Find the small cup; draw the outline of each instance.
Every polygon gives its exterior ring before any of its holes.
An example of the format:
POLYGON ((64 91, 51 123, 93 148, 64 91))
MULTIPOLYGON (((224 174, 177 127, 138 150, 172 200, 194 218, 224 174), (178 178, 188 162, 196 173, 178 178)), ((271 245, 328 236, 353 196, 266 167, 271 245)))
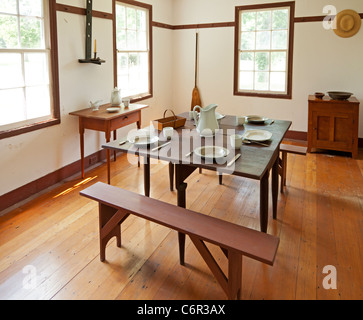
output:
POLYGON ((166 139, 167 137, 167 140, 170 140, 173 135, 174 131, 174 128, 172 127, 166 127, 164 128, 163 129, 163 134, 166 139))
POLYGON ((125 108, 128 108, 130 103, 130 99, 123 99, 123 103, 125 108))
POLYGON ((242 135, 234 134, 236 135, 231 135, 230 138, 232 148, 238 149, 241 148, 242 144, 242 135))

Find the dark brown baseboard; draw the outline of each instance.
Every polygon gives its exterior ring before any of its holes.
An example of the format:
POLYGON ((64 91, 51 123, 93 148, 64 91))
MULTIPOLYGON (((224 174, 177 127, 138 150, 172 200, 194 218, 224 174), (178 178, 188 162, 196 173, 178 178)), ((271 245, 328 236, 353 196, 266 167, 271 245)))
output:
MULTIPOLYGON (((78 173, 80 174, 81 161, 79 160, 47 175, 27 184, 4 195, 0 196, 0 212, 16 204, 17 203, 26 199, 37 193, 78 173)), ((85 158, 85 168, 87 168, 106 159, 106 154, 105 150, 101 150, 85 158)), ((288 131, 285 136, 286 139, 290 139, 303 141, 307 141, 307 132, 295 131, 288 131)), ((363 149, 363 138, 359 138, 359 147, 363 149)))
MULTIPOLYGON (((78 173, 81 174, 81 160, 77 161, 36 180, 29 183, 10 192, 0 196, 0 212, 16 204, 17 203, 26 199, 37 193, 42 191, 49 187, 50 187, 78 173)), ((104 149, 86 157, 85 158, 85 168, 87 168, 106 159, 106 153, 104 149)))

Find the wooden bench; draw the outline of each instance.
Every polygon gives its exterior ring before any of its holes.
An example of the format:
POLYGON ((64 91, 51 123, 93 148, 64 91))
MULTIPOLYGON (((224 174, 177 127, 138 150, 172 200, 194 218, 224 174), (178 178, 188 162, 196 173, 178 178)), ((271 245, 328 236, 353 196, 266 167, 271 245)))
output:
POLYGON ((282 194, 284 186, 286 186, 287 166, 287 153, 289 153, 301 155, 306 155, 307 151, 307 147, 293 145, 281 143, 280 148, 281 156, 279 160, 279 174, 281 177, 280 191, 282 194))
MULTIPOLYGON (((99 182, 80 192, 81 195, 99 202, 99 225, 100 247, 100 260, 104 262, 107 242, 113 237, 117 237, 117 246, 121 248, 121 224, 131 214, 159 224, 175 230, 182 234, 187 234, 218 281, 229 299, 240 299, 242 270, 242 255, 273 266, 280 238, 225 221, 153 199, 110 185, 99 182), (220 247, 228 260, 228 278, 219 266, 205 244, 205 241, 220 247)), ((184 264, 184 258, 181 258, 180 263, 184 264)), ((180 253, 179 257, 184 257, 184 253, 180 253)))

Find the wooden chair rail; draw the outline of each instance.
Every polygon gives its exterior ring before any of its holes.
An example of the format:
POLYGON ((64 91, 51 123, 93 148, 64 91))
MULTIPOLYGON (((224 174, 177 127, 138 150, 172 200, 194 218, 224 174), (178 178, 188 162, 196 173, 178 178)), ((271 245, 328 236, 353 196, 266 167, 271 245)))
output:
POLYGON ((105 261, 105 251, 107 243, 114 235, 117 239, 117 246, 121 248, 121 224, 131 214, 159 224, 188 235, 226 294, 229 299, 240 299, 242 270, 242 259, 243 255, 270 265, 273 265, 279 243, 279 238, 267 234, 199 213, 153 199, 110 185, 99 182, 80 192, 81 195, 99 202, 100 261, 105 261), (228 278, 224 273, 208 249, 204 242, 208 242, 220 247, 228 260, 228 278))

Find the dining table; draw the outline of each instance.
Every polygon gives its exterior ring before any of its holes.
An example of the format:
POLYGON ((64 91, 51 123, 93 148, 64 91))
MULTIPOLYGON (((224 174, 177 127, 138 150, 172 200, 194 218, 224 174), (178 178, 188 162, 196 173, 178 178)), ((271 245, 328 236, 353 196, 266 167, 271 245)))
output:
MULTIPOLYGON (((164 137, 162 132, 156 130, 157 141, 151 145, 143 146, 135 144, 133 140, 126 137, 103 144, 102 147, 108 150, 122 151, 131 155, 137 155, 144 158, 144 190, 145 196, 150 196, 150 159, 157 159, 169 162, 169 174, 175 177, 175 187, 177 191, 177 205, 186 208, 187 183, 184 181, 198 168, 216 171, 220 175, 230 174, 259 181, 260 187, 259 201, 260 231, 267 233, 269 200, 269 179, 271 171, 271 186, 273 218, 277 219, 279 152, 280 144, 291 125, 291 121, 274 119, 268 119, 260 123, 247 122, 239 126, 235 115, 223 115, 219 121, 219 128, 213 136, 202 137, 197 131, 194 120, 189 117, 189 112, 177 115, 187 119, 183 127, 176 128, 170 141, 164 137), (242 136, 253 130, 262 130, 271 133, 271 138, 263 143, 264 145, 254 142, 242 145, 239 149, 232 148, 230 136, 237 134, 242 136), (196 151, 205 146, 218 146, 227 151, 225 156, 215 159, 204 157, 196 151), (240 155, 238 159, 234 161, 236 155, 240 155)), ((180 261, 184 261, 185 234, 179 233, 180 261)))

